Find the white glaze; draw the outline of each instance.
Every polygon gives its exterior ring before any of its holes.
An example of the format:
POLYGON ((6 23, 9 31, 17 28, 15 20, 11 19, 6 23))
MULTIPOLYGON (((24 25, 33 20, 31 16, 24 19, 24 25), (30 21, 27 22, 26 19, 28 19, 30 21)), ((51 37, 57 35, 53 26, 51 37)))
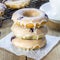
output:
MULTIPOLYGON (((45 20, 43 21, 48 21, 44 18, 46 17, 44 12, 41 11, 37 9, 33 8, 23 8, 25 9, 21 9, 17 11, 14 13, 13 12, 12 19, 14 22, 20 22, 21 26, 23 23, 25 25, 31 23, 33 23, 35 26, 37 22, 38 23, 40 24, 43 20, 42 21, 43 17, 45 20), (33 10, 39 13, 39 15, 38 16, 28 17, 23 15, 24 12, 28 11, 32 10, 33 10), (23 17, 22 19, 18 19, 22 17, 23 17)), ((31 13, 30 12, 30 14, 31 14, 31 13)))
POLYGON ((11 28, 11 29, 15 36, 20 38, 21 37, 25 37, 23 38, 31 36, 37 36, 37 40, 38 38, 38 36, 43 36, 43 38, 46 33, 47 33, 47 29, 48 28, 44 27, 38 29, 34 29, 34 32, 30 31, 30 29, 26 28, 19 27, 18 25, 14 24, 13 25, 11 28))

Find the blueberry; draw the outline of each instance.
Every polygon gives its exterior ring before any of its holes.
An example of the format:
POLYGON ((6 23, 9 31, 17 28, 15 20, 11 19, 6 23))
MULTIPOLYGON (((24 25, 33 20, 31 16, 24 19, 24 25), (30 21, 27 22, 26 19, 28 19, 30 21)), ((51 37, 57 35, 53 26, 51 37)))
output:
POLYGON ((45 17, 48 18, 47 14, 45 14, 45 17))
POLYGON ((14 37, 11 37, 11 41, 16 38, 16 36, 12 36, 14 37))
POLYGON ((18 20, 20 20, 24 17, 19 17, 18 20))
POLYGON ((31 32, 34 32, 34 29, 32 28, 30 28, 31 32))

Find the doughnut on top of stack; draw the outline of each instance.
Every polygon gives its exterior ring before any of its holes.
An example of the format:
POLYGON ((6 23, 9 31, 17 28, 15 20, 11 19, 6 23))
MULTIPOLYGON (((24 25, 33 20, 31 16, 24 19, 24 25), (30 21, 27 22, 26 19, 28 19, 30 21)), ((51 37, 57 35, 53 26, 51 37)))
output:
POLYGON ((32 28, 38 26, 36 27, 44 26, 42 25, 46 24, 48 18, 47 17, 45 13, 40 10, 33 8, 25 8, 18 10, 14 13, 13 12, 12 19, 13 21, 19 25, 22 26, 29 28, 32 28))

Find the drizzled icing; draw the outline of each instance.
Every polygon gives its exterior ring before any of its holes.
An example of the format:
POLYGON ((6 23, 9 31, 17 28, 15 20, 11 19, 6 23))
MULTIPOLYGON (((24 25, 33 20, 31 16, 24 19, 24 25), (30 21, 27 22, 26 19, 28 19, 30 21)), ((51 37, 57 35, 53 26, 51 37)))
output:
POLYGON ((45 37, 44 36, 47 32, 47 28, 46 27, 42 27, 38 29, 34 29, 34 32, 30 31, 30 29, 24 28, 22 28, 18 26, 15 25, 17 24, 14 25, 11 27, 12 31, 16 37, 22 38, 31 37, 29 38, 33 37, 37 37, 34 39, 38 40, 40 35, 40 37, 41 37, 45 37))
MULTIPOLYGON (((30 23, 34 24, 35 27, 37 22, 38 23, 40 24, 45 21, 46 22, 47 22, 46 18, 44 17, 48 16, 43 12, 37 9, 33 8, 23 8, 25 9, 21 9, 15 12, 12 16, 12 20, 15 22, 20 22, 20 25, 24 24, 24 26, 27 26, 25 25, 30 23), (35 11, 40 14, 37 16, 28 17, 23 15, 24 13, 25 12, 28 11, 35 11), (45 15, 46 15, 47 16, 45 16, 45 15), (24 18, 21 18, 22 17, 24 18)), ((30 12, 30 14, 31 14, 31 13, 30 12)))

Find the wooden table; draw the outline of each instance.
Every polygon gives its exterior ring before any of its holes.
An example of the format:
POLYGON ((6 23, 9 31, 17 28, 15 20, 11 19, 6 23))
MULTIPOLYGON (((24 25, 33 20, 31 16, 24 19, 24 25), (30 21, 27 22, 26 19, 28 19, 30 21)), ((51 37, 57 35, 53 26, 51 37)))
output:
MULTIPOLYGON (((33 60, 33 59, 25 57, 26 56, 19 56, 19 57, 11 53, 6 51, 7 50, 1 49, 0 50, 0 60, 33 60)), ((60 44, 58 44, 47 56, 42 59, 43 60, 60 60, 60 44)), ((13 22, 10 20, 6 21, 4 21, 3 26, 4 27, 0 28, 0 32, 1 32, 0 36, 0 40, 2 38, 11 32, 10 27, 11 27, 13 22)), ((58 36, 60 36, 60 32, 49 29, 48 30, 48 34, 58 36)))

